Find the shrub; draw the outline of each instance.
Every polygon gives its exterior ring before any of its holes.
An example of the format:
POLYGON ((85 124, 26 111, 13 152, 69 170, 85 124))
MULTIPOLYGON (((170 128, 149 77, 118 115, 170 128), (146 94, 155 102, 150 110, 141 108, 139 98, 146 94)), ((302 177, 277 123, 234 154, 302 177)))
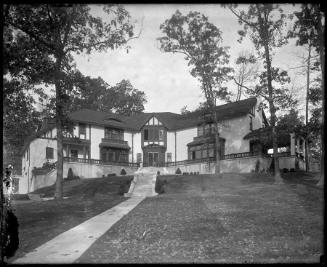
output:
POLYGON ((155 188, 155 192, 159 194, 163 194, 165 192, 165 188, 164 187, 167 182, 166 180, 162 180, 156 179, 155 188))
POLYGON ((287 168, 283 168, 283 172, 286 173, 288 172, 288 169, 287 168))
POLYGON ((295 170, 296 169, 292 168, 291 167, 290 172, 295 172, 295 170))
POLYGON ((73 180, 74 178, 74 174, 71 167, 70 169, 69 167, 67 178, 67 180, 73 180))
POLYGON ((129 191, 130 184, 132 180, 128 180, 126 181, 121 184, 120 184, 118 192, 119 195, 123 195, 129 191))
POLYGON ((78 176, 74 176, 74 179, 80 179, 80 177, 78 176))
POLYGON ((108 176, 106 177, 112 177, 117 175, 114 173, 110 173, 106 175, 108 176))
POLYGON ((177 168, 176 172, 174 173, 177 174, 182 174, 181 170, 179 169, 181 168, 177 168))
POLYGON ((255 169, 255 171, 257 174, 260 170, 260 162, 258 159, 256 162, 255 169))
POLYGON ((120 173, 122 175, 126 175, 126 173, 125 169, 122 169, 120 173))

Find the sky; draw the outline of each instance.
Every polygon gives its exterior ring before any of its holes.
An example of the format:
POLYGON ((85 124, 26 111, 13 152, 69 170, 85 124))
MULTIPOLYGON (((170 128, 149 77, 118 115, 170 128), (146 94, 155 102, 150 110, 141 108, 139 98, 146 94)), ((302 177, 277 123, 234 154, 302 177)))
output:
MULTIPOLYGON (((239 36, 237 31, 242 29, 233 13, 229 10, 214 4, 130 4, 124 6, 131 16, 132 21, 136 24, 135 34, 137 34, 143 24, 140 37, 129 42, 130 49, 128 54, 125 49, 110 50, 100 53, 94 52, 90 55, 81 54, 74 56, 77 68, 85 75, 95 78, 99 76, 112 86, 124 79, 128 79, 134 87, 145 92, 147 100, 145 107, 145 112, 172 112, 179 113, 184 106, 193 111, 204 100, 198 80, 191 76, 187 62, 182 54, 165 53, 159 50, 159 45, 157 38, 163 36, 159 27, 165 20, 170 18, 177 9, 184 15, 191 11, 197 11, 207 16, 209 21, 222 31, 223 42, 222 46, 230 46, 230 65, 235 67, 235 61, 240 52, 246 50, 254 53, 253 45, 247 38, 241 43, 237 42, 239 36)), ((296 88, 294 97, 300 100, 299 108, 300 112, 304 106, 302 90, 298 89, 305 84, 304 76, 298 74, 290 68, 302 65, 298 55, 303 54, 303 48, 295 46, 293 39, 289 44, 276 50, 273 60, 273 66, 279 66, 290 72, 291 84, 296 88)), ((91 5, 92 14, 102 17, 101 5, 91 5)), ((291 11, 299 8, 300 6, 282 5, 285 11, 291 11)), ((228 85, 229 90, 235 92, 236 87, 231 81, 228 85)), ((247 5, 240 5, 242 9, 247 5)))

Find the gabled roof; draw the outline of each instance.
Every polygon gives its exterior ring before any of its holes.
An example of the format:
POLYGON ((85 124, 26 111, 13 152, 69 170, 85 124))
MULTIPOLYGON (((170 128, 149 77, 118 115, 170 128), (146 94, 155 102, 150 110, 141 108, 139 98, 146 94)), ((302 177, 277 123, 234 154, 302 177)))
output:
MULTIPOLYGON (((96 111, 88 109, 83 109, 71 113, 67 116, 73 121, 76 122, 85 123, 107 127, 113 127, 133 131, 139 131, 153 115, 169 130, 172 131, 185 129, 195 127, 203 122, 203 117, 204 111, 196 111, 181 115, 176 113, 168 112, 141 113, 129 116, 117 114, 109 112, 96 111)), ((257 101, 258 100, 254 97, 222 105, 216 107, 217 117, 219 121, 239 117, 248 114, 257 101)), ((54 128, 55 124, 52 122, 30 138, 28 140, 28 144, 35 138, 41 135, 50 129, 54 128)), ((25 144, 23 151, 25 150, 26 146, 25 144)))

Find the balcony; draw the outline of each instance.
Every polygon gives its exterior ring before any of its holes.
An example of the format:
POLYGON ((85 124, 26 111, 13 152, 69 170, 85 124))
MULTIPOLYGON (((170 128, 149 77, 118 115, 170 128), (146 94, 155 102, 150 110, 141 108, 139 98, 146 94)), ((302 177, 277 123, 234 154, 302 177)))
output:
POLYGON ((81 144, 86 144, 90 145, 91 141, 87 139, 82 139, 78 137, 70 137, 64 136, 63 139, 63 143, 66 144, 72 144, 76 145, 81 144))
POLYGON ((116 148, 125 149, 129 150, 130 148, 127 141, 122 140, 120 139, 106 138, 102 138, 100 145, 100 146, 105 147, 112 147, 116 148))

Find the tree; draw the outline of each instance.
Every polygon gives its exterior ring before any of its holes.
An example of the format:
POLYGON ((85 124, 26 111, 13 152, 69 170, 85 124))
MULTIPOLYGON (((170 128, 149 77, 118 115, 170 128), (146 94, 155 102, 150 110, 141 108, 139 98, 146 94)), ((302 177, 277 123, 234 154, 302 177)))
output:
POLYGON ((34 98, 23 91, 29 86, 17 80, 9 80, 4 79, 3 86, 4 91, 3 94, 3 133, 4 159, 3 164, 6 165, 11 164, 15 166, 15 170, 21 169, 21 161, 20 152, 24 144, 24 137, 30 135, 36 131, 41 124, 40 115, 33 105, 34 103, 34 98))
POLYGON ((5 26, 10 28, 23 35, 25 40, 29 41, 30 46, 34 46, 36 50, 46 58, 46 61, 50 61, 49 78, 47 82, 55 85, 56 99, 56 118, 57 140, 57 175, 55 197, 61 199, 63 188, 63 148, 62 144, 63 138, 62 130, 65 115, 64 108, 68 93, 71 88, 66 86, 70 81, 68 78, 73 65, 73 53, 89 53, 96 50, 101 52, 117 48, 126 44, 129 39, 133 38, 133 26, 129 20, 130 17, 128 13, 122 6, 108 5, 104 5, 103 10, 110 22, 106 22, 98 17, 94 17, 90 12, 90 7, 85 5, 45 5, 5 5, 4 10, 5 26))
MULTIPOLYGON (((294 13, 297 19, 294 25, 294 32, 290 35, 297 38, 297 44, 300 45, 310 44, 314 47, 320 58, 321 71, 322 77, 321 82, 322 92, 322 126, 321 130, 322 132, 321 136, 324 136, 324 126, 325 90, 324 78, 325 62, 325 54, 324 33, 325 27, 324 12, 323 8, 321 4, 302 4, 300 11, 294 13)), ((322 186, 324 183, 324 140, 322 137, 322 148, 321 167, 320 180, 318 184, 322 186)))
MULTIPOLYGON (((274 78, 281 81, 286 78, 286 73, 276 68, 272 68, 272 50, 285 44, 287 40, 283 34, 283 27, 285 23, 286 17, 279 5, 275 4, 250 4, 246 12, 243 10, 239 11, 236 9, 236 5, 230 5, 229 8, 234 15, 238 18, 238 22, 243 26, 243 30, 238 32, 241 37, 241 41, 248 33, 258 53, 264 61, 265 72, 262 73, 261 80, 265 82, 260 84, 266 86, 267 94, 264 94, 269 104, 270 119, 272 130, 274 164, 275 183, 281 183, 282 181, 279 168, 278 159, 278 149, 276 127, 276 110, 275 101, 283 95, 282 90, 274 88, 273 83, 274 78)), ((261 86, 260 90, 265 90, 265 88, 261 86)))
POLYGON ((215 137, 216 165, 215 172, 220 174, 220 150, 218 124, 217 114, 215 113, 216 99, 226 99, 228 96, 227 88, 222 85, 230 78, 231 69, 225 65, 229 62, 228 48, 221 45, 222 41, 222 32, 216 26, 209 22, 207 17, 197 12, 190 12, 185 17, 178 9, 170 19, 165 21, 160 27, 165 36, 158 38, 161 50, 165 52, 179 53, 183 54, 191 67, 190 73, 194 77, 198 78, 208 106, 211 113, 215 131, 215 137))
POLYGON ((242 51, 236 61, 237 66, 236 72, 233 78, 237 86, 237 94, 235 102, 240 100, 242 95, 242 91, 247 84, 247 83, 252 82, 256 80, 258 72, 259 72, 258 68, 259 68, 257 59, 251 54, 247 52, 243 51, 242 51))
POLYGON ((77 71, 74 76, 74 88, 70 97, 70 102, 69 111, 75 111, 84 108, 107 112, 114 112, 125 115, 131 115, 143 111, 146 100, 145 93, 133 87, 129 80, 123 80, 114 86, 111 86, 100 77, 96 78, 92 78, 84 75, 77 71))

